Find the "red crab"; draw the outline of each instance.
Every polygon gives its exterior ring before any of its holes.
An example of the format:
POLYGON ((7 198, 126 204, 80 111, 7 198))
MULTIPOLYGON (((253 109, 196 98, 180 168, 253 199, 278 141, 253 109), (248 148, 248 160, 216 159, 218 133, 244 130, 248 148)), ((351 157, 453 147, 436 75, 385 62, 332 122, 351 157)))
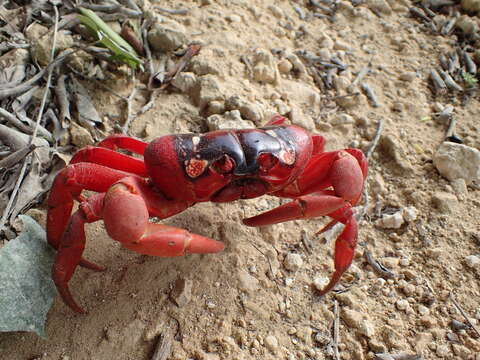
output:
POLYGON ((254 198, 266 194, 294 200, 262 214, 242 220, 246 226, 263 226, 291 220, 313 218, 326 215, 333 219, 323 231, 337 222, 345 223, 345 228, 336 241, 335 250, 335 271, 329 283, 321 292, 322 296, 333 288, 352 261, 357 241, 357 226, 352 207, 360 199, 367 170, 367 162, 361 150, 353 149, 324 152, 324 137, 309 133, 301 127, 286 124, 286 119, 276 114, 263 128, 243 130, 223 130, 200 134, 167 135, 156 139, 149 144, 127 136, 117 135, 108 137, 96 146, 78 150, 67 167, 56 176, 48 201, 47 237, 49 243, 58 250, 53 268, 53 279, 64 302, 75 311, 81 313, 85 312, 74 300, 67 285, 78 265, 97 271, 104 269, 82 258, 85 242, 84 224, 103 219, 107 233, 125 247, 139 253, 157 256, 179 256, 189 253, 215 253, 224 249, 223 243, 177 228, 149 222, 149 217, 166 218, 181 212, 196 203, 205 201, 222 202, 254 198), (116 152, 117 148, 144 156, 144 160, 116 152), (98 192, 87 198, 82 196, 83 189, 98 192), (71 216, 74 199, 80 202, 78 210, 71 216))

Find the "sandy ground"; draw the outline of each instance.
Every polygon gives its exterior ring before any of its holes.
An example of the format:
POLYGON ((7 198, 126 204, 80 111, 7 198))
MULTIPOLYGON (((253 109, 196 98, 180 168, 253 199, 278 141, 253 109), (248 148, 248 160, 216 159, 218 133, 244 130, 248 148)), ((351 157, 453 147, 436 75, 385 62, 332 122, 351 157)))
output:
MULTIPOLYGON (((428 69, 438 65, 438 55, 453 48, 456 38, 425 34, 417 20, 408 17, 409 1, 390 1, 391 14, 372 12, 367 5, 353 9, 348 1, 341 1, 335 22, 313 17, 302 20, 294 7, 311 12, 302 1, 229 1, 161 2, 164 7, 189 8, 188 15, 161 15, 182 27, 190 40, 201 41, 204 47, 189 69, 203 85, 201 94, 176 90, 160 93, 153 109, 134 120, 129 134, 148 140, 168 133, 206 131, 209 112, 221 112, 207 106, 212 99, 220 103, 236 94, 259 111, 259 117, 242 114, 243 119, 265 124, 269 114, 280 111, 289 115, 292 121, 326 137, 328 150, 355 146, 365 150, 376 132, 378 121, 383 120, 384 128, 379 145, 369 162, 369 206, 366 218, 361 222, 357 256, 337 290, 320 299, 315 295, 314 282, 322 282, 332 273, 332 242, 313 235, 328 219, 291 222, 263 228, 247 228, 240 220, 281 204, 277 198, 268 197, 226 204, 202 203, 162 222, 226 242, 226 251, 215 255, 190 255, 184 258, 164 259, 134 254, 108 238, 101 222, 88 226, 86 257, 109 268, 104 274, 78 269, 70 286, 79 302, 89 310, 87 315, 76 315, 58 299, 48 315, 47 340, 30 333, 0 333, 0 357, 5 360, 42 359, 62 360, 103 359, 150 359, 160 339, 173 333, 171 360, 310 359, 333 359, 330 347, 335 300, 340 317, 338 349, 341 359, 373 359, 375 353, 420 354, 425 359, 480 359, 480 337, 471 329, 456 330, 451 328, 451 320, 466 321, 449 299, 450 292, 476 325, 480 319, 479 265, 470 267, 466 257, 479 254, 480 200, 478 189, 453 187, 435 168, 431 158, 444 138, 447 125, 432 118, 435 103, 454 105, 458 134, 467 146, 480 148, 477 97, 473 97, 462 105, 457 95, 434 96, 428 84, 428 69), (303 49, 317 55, 337 55, 349 68, 337 79, 337 90, 320 92, 312 76, 290 65, 296 61, 287 55, 303 49), (363 93, 344 103, 332 100, 333 96, 346 94, 342 90, 369 61, 373 70, 364 78, 378 97, 379 106, 375 108, 363 93), (396 230, 376 225, 380 214, 404 209, 414 215, 396 230), (264 61, 267 75, 269 70, 274 78, 260 83, 240 59, 245 57, 258 66, 259 48, 272 55, 264 61), (397 277, 383 280, 365 260, 366 249, 397 277), (181 294, 180 307, 170 297, 173 288, 184 280, 191 290, 181 294), (296 271, 286 270, 284 258, 294 252, 303 260, 296 271)), ((95 97, 99 110, 105 114, 118 114, 121 103, 111 94, 98 91, 95 97)), ((109 84, 122 94, 129 95, 129 84, 120 79, 109 84)), ((137 98, 139 105, 144 101, 141 92, 137 98)))

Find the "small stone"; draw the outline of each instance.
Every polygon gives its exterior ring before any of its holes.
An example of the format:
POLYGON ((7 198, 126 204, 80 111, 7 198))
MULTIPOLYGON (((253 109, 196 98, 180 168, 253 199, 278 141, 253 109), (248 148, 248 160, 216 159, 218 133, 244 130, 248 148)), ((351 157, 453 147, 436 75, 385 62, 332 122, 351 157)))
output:
POLYGON ((284 13, 282 9, 279 7, 274 5, 270 5, 269 7, 268 5, 268 10, 271 12, 274 17, 279 19, 283 17, 284 17, 284 13))
POLYGON ((294 281, 294 279, 292 278, 286 278, 285 281, 285 286, 287 286, 287 287, 292 285, 294 281))
MULTIPOLYGON (((50 35, 46 35, 49 29, 35 22, 29 26, 25 32, 32 45, 30 51, 32 58, 37 61, 40 65, 45 66, 49 64, 51 56, 53 31, 50 35)), ((73 37, 67 32, 63 30, 59 30, 57 33, 57 37, 55 47, 55 52, 58 53, 73 46, 74 42, 73 37)))
POLYGON ((369 338, 375 336, 375 330, 373 325, 366 313, 360 312, 346 308, 342 312, 342 318, 348 326, 357 329, 358 333, 365 336, 369 338))
POLYGON ((315 123, 311 117, 303 112, 303 110, 299 107, 295 106, 291 108, 289 115, 290 121, 291 119, 292 124, 300 126, 307 130, 311 131, 315 130, 315 123))
POLYGON ((254 56, 254 61, 253 76, 256 81, 261 82, 274 84, 278 84, 279 74, 278 69, 276 64, 276 60, 272 54, 268 51, 263 49, 257 49, 257 50, 254 56))
POLYGON ((465 257, 465 262, 467 265, 468 266, 473 269, 480 269, 480 256, 472 255, 468 255, 470 256, 465 257))
POLYGON ((286 59, 281 59, 283 60, 280 60, 277 66, 278 66, 278 71, 279 69, 280 73, 286 74, 290 72, 292 70, 293 66, 291 62, 286 59))
POLYGON ((432 201, 436 208, 442 212, 443 213, 452 213, 458 203, 458 201, 457 197, 453 194, 446 192, 439 191, 439 192, 434 193, 432 197, 432 201))
POLYGON ((183 278, 178 278, 175 283, 170 293, 170 297, 174 302, 177 306, 182 307, 186 305, 190 301, 193 283, 192 280, 183 278))
POLYGON ((461 178, 453 180, 450 183, 457 197, 465 197, 468 193, 467 185, 465 180, 461 178))
POLYGON ((221 101, 224 97, 223 92, 216 76, 210 74, 203 76, 202 75, 199 79, 194 96, 194 100, 197 105, 202 109, 212 101, 221 101))
POLYGON ((70 131, 71 139, 72 143, 79 148, 82 148, 88 145, 92 145, 94 144, 94 140, 89 131, 82 127, 72 122, 70 127, 70 131))
POLYGON ((296 253, 288 253, 285 258, 283 263, 286 269, 294 272, 300 269, 303 264, 303 261, 301 255, 296 253))
POLYGON ((212 309, 216 308, 217 304, 216 306, 216 303, 211 300, 207 300, 206 303, 206 305, 208 309, 212 309))
POLYGON ((429 313, 430 309, 425 306, 420 304, 419 306, 418 304, 418 310, 419 314, 423 316, 424 315, 430 314, 429 313))
POLYGON ((366 2, 369 8, 379 12, 386 15, 390 15, 392 12, 392 10, 389 4, 386 0, 367 0, 366 2))
POLYGON ((410 71, 409 72, 405 72, 400 75, 399 78, 401 80, 407 82, 411 82, 415 80, 416 76, 416 72, 410 71))
POLYGON ((224 111, 225 113, 225 106, 223 102, 219 101, 211 101, 208 105, 207 110, 207 114, 209 115, 218 114, 222 114, 224 111))
POLYGON ((279 345, 278 341, 276 337, 272 335, 269 335, 265 337, 264 342, 265 346, 272 352, 276 352, 276 349, 277 351, 279 345))
POLYGON ((404 219, 401 211, 399 211, 393 214, 384 214, 381 219, 378 219, 375 223, 375 225, 381 228, 385 228, 396 229, 400 228, 404 222, 404 219))
POLYGON ((449 142, 443 142, 433 157, 433 163, 442 176, 446 177, 450 181, 461 178, 465 180, 467 186, 473 183, 480 184, 480 151, 474 148, 461 144, 449 142))
POLYGON ((450 356, 451 352, 448 346, 448 345, 443 344, 445 345, 438 345, 436 349, 436 355, 442 358, 446 358, 446 357, 450 356))
POLYGON ((433 336, 431 333, 427 332, 422 332, 417 334, 414 340, 415 341, 415 345, 414 346, 416 351, 419 353, 423 352, 427 346, 427 345, 432 343, 433 341, 433 336))
POLYGON ((240 111, 236 110, 232 110, 224 113, 223 115, 217 115, 217 114, 209 116, 206 120, 206 123, 210 131, 218 130, 235 129, 251 129, 255 128, 255 124, 253 122, 241 119, 240 111))
POLYGON ((337 39, 334 44, 333 47, 334 50, 350 51, 351 50, 351 46, 348 44, 342 41, 337 39))
POLYGON ((322 39, 320 41, 320 47, 328 49, 333 49, 334 43, 334 42, 328 35, 324 34, 322 39))
POLYGON ((239 286, 240 289, 248 293, 252 293, 258 290, 259 286, 259 281, 255 277, 251 275, 247 272, 242 270, 240 270, 238 274, 239 286))
POLYGON ((352 116, 349 115, 345 113, 340 113, 330 121, 330 124, 335 126, 338 125, 354 124, 356 122, 355 121, 352 116))
POLYGON ((401 299, 397 301, 396 304, 397 309, 402 311, 406 311, 409 306, 409 304, 407 300, 401 299))
POLYGON ((240 22, 242 21, 241 17, 235 14, 231 14, 233 15, 227 15, 225 19, 229 22, 233 23, 234 22, 240 22))
POLYGON ((175 50, 180 47, 188 41, 185 31, 184 27, 180 24, 172 20, 168 20, 168 21, 160 23, 156 23, 151 29, 148 33, 148 40, 153 49, 157 51, 166 52, 175 50))
POLYGON ((415 207, 411 206, 410 207, 406 207, 402 209, 402 213, 403 219, 407 222, 411 222, 416 220, 418 215, 418 211, 415 207))
POLYGON ((197 83, 197 79, 194 73, 190 72, 179 72, 181 73, 177 74, 171 82, 172 85, 184 93, 190 93, 192 89, 193 90, 197 83))
POLYGON ((286 55, 286 59, 292 64, 293 70, 294 73, 300 76, 307 74, 307 70, 304 64, 296 54, 292 53, 287 53, 286 55))
POLYGON ((313 281, 313 285, 317 291, 322 291, 329 282, 329 279, 325 277, 321 277, 323 278, 315 278, 313 281))

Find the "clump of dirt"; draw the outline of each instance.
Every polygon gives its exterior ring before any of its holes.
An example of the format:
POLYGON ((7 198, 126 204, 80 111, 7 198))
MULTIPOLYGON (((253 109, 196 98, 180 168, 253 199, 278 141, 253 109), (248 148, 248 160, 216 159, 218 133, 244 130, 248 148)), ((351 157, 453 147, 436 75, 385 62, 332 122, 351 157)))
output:
MULTIPOLYGON (((329 219, 296 221, 260 228, 244 227, 240 220, 280 205, 280 199, 267 197, 224 204, 202 203, 162 222, 225 242, 225 252, 213 255, 193 255, 171 259, 149 257, 130 252, 109 239, 101 223, 88 225, 85 257, 108 268, 101 274, 78 269, 70 285, 75 296, 89 311, 87 315, 76 315, 58 299, 49 314, 46 340, 29 333, 0 334, 0 351, 2 359, 150 359, 166 334, 171 334, 171 360, 310 359, 335 358, 335 346, 341 359, 374 359, 376 354, 416 354, 425 359, 480 359, 480 336, 472 327, 480 322, 480 254, 479 243, 480 194, 475 186, 441 177, 431 160, 445 137, 448 124, 433 116, 450 104, 455 108, 456 134, 469 148, 480 148, 477 95, 436 94, 431 90, 430 69, 438 66, 439 55, 455 50, 457 36, 450 33, 443 36, 426 32, 423 23, 410 15, 411 1, 378 1, 338 1, 334 11, 328 7, 329 1, 266 1, 244 0, 219 1, 201 0, 193 2, 162 2, 162 8, 185 8, 187 14, 166 12, 145 1, 143 6, 160 14, 165 26, 155 30, 162 50, 175 48, 189 40, 202 43, 202 50, 167 91, 160 92, 152 109, 133 120, 129 134, 147 140, 170 133, 204 131, 221 128, 262 126, 275 112, 287 116, 291 122, 326 137, 328 150, 356 147, 366 151, 375 135, 379 121, 384 122, 380 141, 370 160, 368 182, 368 208, 361 224, 356 259, 335 291, 319 299, 315 289, 323 287, 333 271, 333 236, 319 237, 314 235, 329 219), (334 346, 333 323, 338 325, 338 342, 334 346), (469 317, 467 321, 453 302, 453 297, 469 317), (364 255, 368 249, 373 260, 367 261, 364 255)), ((100 114, 119 114, 119 99, 97 88, 93 97, 100 114)), ((116 92, 128 97, 130 90, 125 82, 109 84, 116 92)), ((142 105, 148 101, 140 91, 135 100, 142 105)), ((469 16, 472 22, 479 24, 478 17, 469 16)))

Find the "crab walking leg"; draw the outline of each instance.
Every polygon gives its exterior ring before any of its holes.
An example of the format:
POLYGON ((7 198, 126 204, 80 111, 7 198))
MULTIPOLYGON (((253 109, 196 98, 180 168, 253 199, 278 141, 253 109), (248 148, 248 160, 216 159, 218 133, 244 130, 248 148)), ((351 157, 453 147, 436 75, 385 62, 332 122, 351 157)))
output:
POLYGON ((354 149, 348 149, 344 151, 320 154, 313 159, 293 186, 285 190, 273 194, 279 196, 293 197, 293 201, 278 207, 267 212, 244 220, 245 225, 258 226, 273 224, 290 220, 305 219, 326 215, 334 219, 319 232, 326 231, 339 221, 346 225, 335 244, 335 253, 334 257, 335 271, 329 283, 319 294, 324 295, 333 288, 350 265, 353 259, 358 237, 358 227, 351 207, 360 199, 367 170, 367 163, 363 153, 354 149), (334 190, 322 190, 331 186, 334 190), (302 194, 313 191, 315 192, 306 195, 302 194))
POLYGON ((349 267, 352 261, 357 243, 358 233, 357 224, 349 203, 346 203, 344 199, 334 196, 321 194, 311 194, 302 196, 289 203, 280 206, 262 214, 249 218, 243 220, 244 224, 251 226, 263 226, 282 222, 292 220, 313 218, 326 215, 334 218, 334 222, 340 221, 345 224, 345 227, 335 243, 335 253, 334 257, 335 271, 329 283, 319 294, 324 295, 335 286, 343 274, 349 267))
POLYGON ((97 144, 98 147, 109 148, 107 149, 115 150, 120 149, 127 150, 140 155, 143 155, 146 147, 147 147, 148 143, 142 141, 125 135, 111 135, 106 138, 97 144))
MULTIPOLYGON (((97 192, 105 192, 114 183, 122 178, 130 175, 130 174, 99 165, 90 163, 76 163, 68 166, 58 173, 54 181, 48 200, 47 231, 47 238, 48 242, 53 248, 58 249, 60 244, 63 233, 65 232, 71 215, 74 199, 79 199, 82 190, 91 190, 97 192)), ((99 271, 104 268, 82 259, 80 263, 82 266, 99 271)))
POLYGON ((167 200, 162 197, 155 199, 144 195, 148 189, 142 179, 130 178, 125 178, 113 185, 108 191, 105 197, 102 213, 107 233, 115 240, 121 242, 124 247, 142 254, 167 257, 180 256, 190 253, 215 253, 224 250, 224 243, 191 233, 185 230, 160 224, 148 223, 149 215, 158 214, 168 217, 185 209, 189 204, 182 202, 174 202, 167 200), (158 207, 163 204, 170 212, 164 214, 158 207), (173 208, 168 209, 168 202, 172 202, 173 208))
POLYGON ((126 172, 144 177, 148 176, 143 160, 126 155, 104 147, 87 146, 75 153, 70 162, 70 164, 81 163, 79 162, 93 163, 126 172))
POLYGON ((81 313, 85 312, 74 300, 69 289, 68 284, 77 266, 82 264, 82 254, 85 247, 85 239, 84 224, 103 219, 108 234, 115 240, 121 242, 124 247, 142 254, 167 257, 180 256, 190 253, 214 253, 224 250, 223 243, 178 228, 148 222, 150 215, 154 215, 167 217, 186 209, 191 204, 168 200, 157 193, 150 193, 144 179, 132 177, 127 177, 121 179, 108 189, 106 193, 96 194, 85 200, 71 218, 60 240, 53 270, 53 279, 62 298, 67 305, 75 311, 81 313), (165 206, 164 210, 154 208, 165 206), (143 198, 146 194, 150 198, 143 198))

